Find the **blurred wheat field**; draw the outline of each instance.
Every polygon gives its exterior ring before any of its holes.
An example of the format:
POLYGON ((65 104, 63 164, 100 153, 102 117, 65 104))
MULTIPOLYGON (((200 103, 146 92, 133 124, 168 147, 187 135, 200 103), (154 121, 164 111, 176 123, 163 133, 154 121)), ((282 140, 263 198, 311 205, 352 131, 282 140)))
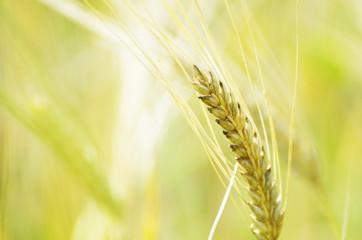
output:
MULTIPOLYGON (((100 0, 61 0, 15 1, 0 0, 0 201, 1 205, 0 240, 52 239, 204 239, 208 237, 228 185, 235 162, 222 133, 200 103, 192 86, 192 67, 194 63, 205 71, 210 70, 236 94, 257 128, 283 193, 283 202, 288 199, 280 239, 360 239, 362 214, 361 170, 362 117, 362 2, 358 0, 293 1, 237 0, 157 0, 153 1, 135 0, 114 1, 100 0), (298 59, 297 88, 293 134, 292 166, 288 180, 288 156, 296 70, 296 58, 298 59)), ((255 239, 249 228, 249 211, 242 202, 246 197, 243 180, 238 173, 213 239, 255 239)))

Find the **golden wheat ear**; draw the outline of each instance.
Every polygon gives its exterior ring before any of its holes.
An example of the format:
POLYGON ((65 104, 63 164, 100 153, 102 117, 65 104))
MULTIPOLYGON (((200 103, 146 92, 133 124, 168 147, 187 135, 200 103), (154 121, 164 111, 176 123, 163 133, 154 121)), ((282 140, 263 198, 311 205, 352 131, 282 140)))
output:
POLYGON ((242 166, 243 170, 241 173, 245 181, 246 189, 251 200, 246 204, 250 207, 252 214, 250 215, 252 222, 251 229, 257 239, 264 240, 274 240, 278 238, 280 234, 284 215, 281 198, 275 181, 272 176, 271 167, 265 157, 264 149, 260 140, 250 121, 246 116, 241 109, 240 104, 236 101, 233 93, 228 91, 221 81, 217 81, 210 71, 208 78, 201 72, 197 66, 194 66, 193 84, 196 91, 200 94, 199 99, 208 106, 209 113, 216 117, 216 123, 220 125, 224 130, 223 132, 226 137, 231 143, 230 147, 232 152, 236 155, 236 161, 242 166))

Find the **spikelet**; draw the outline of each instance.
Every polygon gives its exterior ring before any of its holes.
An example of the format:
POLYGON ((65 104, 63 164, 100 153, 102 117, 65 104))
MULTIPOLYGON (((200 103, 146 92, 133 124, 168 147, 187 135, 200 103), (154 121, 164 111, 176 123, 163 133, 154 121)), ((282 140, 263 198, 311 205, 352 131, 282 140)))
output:
POLYGON ((200 94, 199 99, 208 106, 209 112, 216 117, 216 123, 224 129, 223 133, 231 143, 230 147, 232 152, 236 155, 236 159, 243 169, 242 176, 247 186, 246 189, 250 197, 250 201, 246 203, 250 208, 251 212, 250 216, 252 221, 251 229, 257 239, 264 240, 277 240, 280 234, 283 221, 284 212, 282 210, 281 199, 276 186, 276 182, 272 179, 271 167, 265 158, 264 150, 261 141, 249 120, 242 111, 240 105, 235 99, 234 95, 226 89, 222 82, 216 80, 210 71, 208 78, 194 65, 194 88, 200 94))

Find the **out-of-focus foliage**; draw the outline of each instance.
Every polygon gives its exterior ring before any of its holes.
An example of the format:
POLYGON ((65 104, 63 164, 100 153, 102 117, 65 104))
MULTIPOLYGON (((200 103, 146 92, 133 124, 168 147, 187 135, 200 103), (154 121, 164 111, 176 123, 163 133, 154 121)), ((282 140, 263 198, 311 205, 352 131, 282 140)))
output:
POLYGON ((92 42, 87 33, 61 16, 54 14, 42 5, 25 1, 1 2, 0 24, 1 28, 1 88, 0 92, 1 112, 1 224, 2 239, 67 239, 71 237, 78 220, 85 209, 84 205, 91 199, 118 218, 123 211, 120 201, 115 199, 109 185, 107 173, 111 165, 112 149, 112 138, 114 126, 119 72, 117 58, 92 42))
MULTIPOLYGON (((82 1, 55 0, 51 1, 0 0, 0 239, 206 239, 208 235, 225 191, 200 143, 165 90, 107 27, 82 1)), ((340 239, 343 233, 342 227, 345 223, 346 239, 359 239, 362 234, 360 223, 362 214, 360 182, 362 130, 362 3, 358 0, 302 0, 300 4, 299 68, 294 159, 286 218, 280 239, 340 239), (348 218, 344 216, 347 195, 350 199, 348 218)), ((261 60, 261 64, 276 126, 284 183, 286 179, 286 163, 295 65, 296 13, 296 1, 253 1, 245 0, 261 60)), ((235 33, 224 1, 199 1, 213 38, 233 77, 259 125, 255 103, 248 87, 235 33)), ((235 205, 229 200, 213 239, 252 239, 243 208, 240 213, 235 208, 243 203, 237 194, 233 194, 235 205)), ((149 47, 155 45, 146 33, 146 26, 135 26, 131 12, 125 1, 115 1, 111 3, 122 19, 117 19, 103 1, 88 1, 98 10, 114 20, 123 22, 135 31, 149 47)), ((258 78, 257 64, 239 1, 229 0, 230 10, 235 19, 253 78, 258 78)), ((167 33, 174 37, 182 49, 185 39, 179 36, 181 27, 173 22, 161 1, 154 5, 146 1, 147 6, 157 12, 157 20, 167 33)), ((169 81, 176 81, 193 107, 197 101, 185 79, 180 79, 181 73, 175 70, 169 81)), ((167 62, 171 70, 176 63, 162 51, 154 51, 153 61, 167 62)), ((181 15, 176 1, 165 1, 181 15)), ((193 15, 192 6, 185 3, 183 9, 193 15)), ((142 9, 141 1, 130 1, 131 5, 142 9)), ((265 119, 267 110, 262 109, 265 119)))

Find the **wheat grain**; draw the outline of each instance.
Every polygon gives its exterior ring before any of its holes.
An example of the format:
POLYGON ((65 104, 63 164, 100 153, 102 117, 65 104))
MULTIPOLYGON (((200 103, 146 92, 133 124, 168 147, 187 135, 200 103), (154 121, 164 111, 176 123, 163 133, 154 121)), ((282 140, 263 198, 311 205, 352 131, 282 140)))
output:
POLYGON ((244 171, 241 172, 247 186, 246 189, 251 200, 246 202, 250 208, 252 213, 250 215, 252 222, 251 229, 257 239, 264 240, 274 240, 278 238, 280 234, 284 215, 281 204, 281 200, 276 183, 272 176, 271 167, 266 160, 263 147, 261 141, 248 118, 243 112, 239 104, 236 100, 232 92, 229 92, 221 81, 217 81, 210 71, 208 78, 194 65, 194 80, 193 84, 196 91, 200 94, 199 99, 208 106, 209 112, 216 117, 216 122, 224 129, 223 133, 231 143, 230 147, 236 156, 236 160, 242 166, 244 171))

